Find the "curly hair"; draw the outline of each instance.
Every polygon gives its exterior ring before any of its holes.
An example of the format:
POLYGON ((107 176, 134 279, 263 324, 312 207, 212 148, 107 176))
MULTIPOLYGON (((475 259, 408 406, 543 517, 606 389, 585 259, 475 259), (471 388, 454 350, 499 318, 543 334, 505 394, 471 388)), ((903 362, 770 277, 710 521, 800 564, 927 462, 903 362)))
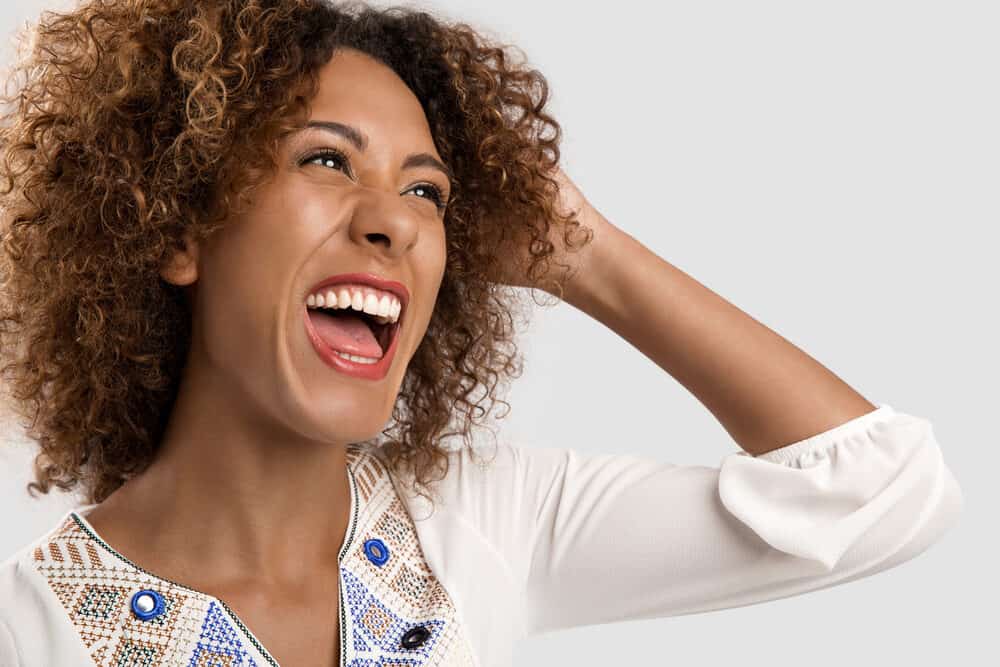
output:
POLYGON ((561 241, 572 250, 571 232, 588 229, 553 208, 558 185, 548 172, 559 160, 560 125, 543 110, 550 93, 544 75, 527 67, 523 51, 492 41, 463 23, 450 23, 415 9, 310 0, 87 0, 68 13, 43 12, 7 75, 0 126, 0 282, 0 355, 7 405, 39 449, 28 491, 82 487, 88 503, 99 503, 152 462, 172 408, 190 343, 191 313, 182 289, 163 280, 158 272, 188 234, 201 241, 220 228, 277 166, 279 138, 304 124, 318 87, 318 70, 341 48, 358 49, 392 68, 420 100, 439 153, 454 173, 453 192, 445 217, 447 260, 429 328, 408 366, 378 453, 394 472, 407 468, 423 496, 432 469, 448 472, 444 438, 458 434, 470 446, 470 430, 493 410, 498 385, 522 374, 522 363, 513 340, 518 293, 488 279, 488 268, 503 260, 498 247, 514 236, 529 239, 532 283, 560 297, 562 287, 547 278, 555 247, 548 237, 553 223, 566 225, 561 241))

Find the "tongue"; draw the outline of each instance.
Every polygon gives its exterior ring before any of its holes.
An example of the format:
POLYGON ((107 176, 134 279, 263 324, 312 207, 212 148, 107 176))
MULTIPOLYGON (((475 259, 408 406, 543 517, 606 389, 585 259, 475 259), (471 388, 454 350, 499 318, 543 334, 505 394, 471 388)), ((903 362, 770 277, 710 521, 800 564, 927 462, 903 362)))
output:
POLYGON ((308 315, 319 337, 332 349, 351 354, 372 358, 379 358, 383 357, 383 352, 372 331, 361 317, 346 311, 336 311, 336 316, 327 311, 309 310, 308 315))

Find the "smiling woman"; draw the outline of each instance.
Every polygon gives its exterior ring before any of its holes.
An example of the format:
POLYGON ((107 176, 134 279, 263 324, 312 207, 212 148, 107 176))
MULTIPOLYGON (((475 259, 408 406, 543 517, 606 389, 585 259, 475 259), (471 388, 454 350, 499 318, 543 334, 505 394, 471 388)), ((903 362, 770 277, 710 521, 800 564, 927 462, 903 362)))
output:
MULTIPOLYGON (((309 0, 93 1, 65 13, 43 13, 11 78, 17 92, 4 100, 3 152, 2 339, 5 387, 39 448, 34 489, 81 488, 90 505, 64 527, 86 529, 67 549, 131 562, 151 590, 170 580, 201 601, 226 600, 229 626, 246 630, 257 659, 319 665, 379 652, 339 642, 341 628, 329 622, 329 597, 303 604, 302 592, 324 588, 346 624, 353 618, 340 596, 342 554, 377 503, 361 512, 349 456, 359 446, 424 498, 432 478, 449 468, 444 437, 458 435, 471 444, 472 428, 493 409, 499 382, 519 373, 512 323, 517 295, 490 277, 504 260, 500 242, 514 234, 547 239, 552 224, 578 225, 552 211, 560 127, 546 112, 546 79, 464 24, 449 24, 421 11, 309 0), (502 224, 488 214, 498 209, 513 215, 502 224)), ((122 629, 112 623, 99 644, 81 643, 73 651, 115 656, 122 629)), ((437 656, 458 655, 465 642, 449 629, 453 644, 431 637, 437 656)), ((178 630, 156 650, 184 652, 188 638, 178 630)), ((196 604, 193 610, 161 590, 183 619, 210 612, 196 604)), ((416 554, 402 565, 411 578, 428 567, 416 554)), ((30 664, 83 662, 75 659, 37 655, 30 664)), ((400 636, 383 638, 381 651, 400 650, 400 636)), ((81 572, 77 584, 89 592, 94 572, 81 572)), ((371 476, 358 479, 364 497, 373 492, 371 476)), ((536 248, 539 267, 554 249, 536 248)), ((416 628, 423 617, 410 609, 406 619, 416 628)), ((426 596, 440 596, 423 579, 426 596)))
MULTIPOLYGON (((150 463, 159 449, 199 327, 198 309, 226 321, 215 340, 247 340, 232 310, 215 303, 212 293, 278 306, 282 287, 305 299, 303 279, 341 269, 422 282, 402 360, 386 387, 356 387, 356 393, 375 391, 394 408, 388 460, 414 468, 419 486, 444 460, 436 445, 454 417, 466 438, 473 423, 491 410, 497 380, 517 373, 512 328, 513 296, 488 279, 490 268, 502 262, 497 242, 519 230, 547 240, 555 184, 546 172, 558 161, 559 125, 545 113, 546 81, 463 24, 449 25, 422 12, 289 0, 281 2, 92 2, 69 14, 45 13, 14 76, 19 91, 8 100, 5 152, 4 314, 8 382, 43 445, 38 482, 42 489, 85 484, 88 497, 99 502, 150 463), (226 284, 191 272, 198 245, 223 247, 239 277, 226 284), (294 229, 308 235, 282 268, 297 275, 248 280, 294 229), (409 256, 424 259, 433 246, 434 271, 418 277, 409 256), (505 225, 490 224, 489 210, 511 211, 505 225), (473 402, 469 388, 487 388, 485 397, 473 402), (247 227, 259 217, 261 236, 251 236, 247 227)), ((340 440, 371 440, 385 423, 380 413, 367 420, 340 440)))
POLYGON ((560 127, 547 113, 546 79, 463 24, 450 24, 419 10, 299 0, 88 0, 67 13, 44 13, 15 71, 0 130, 0 352, 8 400, 39 447, 33 490, 80 488, 87 500, 0 566, 0 666, 13 665, 511 665, 514 640, 557 628, 703 612, 795 595, 869 575, 918 555, 955 521, 962 499, 926 420, 870 403, 793 347, 605 221, 558 168, 560 127), (587 457, 571 449, 502 446, 489 462, 481 460, 471 429, 491 413, 498 387, 520 372, 511 323, 519 305, 510 286, 534 286, 562 296, 609 326, 699 395, 742 444, 720 467, 670 465, 622 453, 587 457))

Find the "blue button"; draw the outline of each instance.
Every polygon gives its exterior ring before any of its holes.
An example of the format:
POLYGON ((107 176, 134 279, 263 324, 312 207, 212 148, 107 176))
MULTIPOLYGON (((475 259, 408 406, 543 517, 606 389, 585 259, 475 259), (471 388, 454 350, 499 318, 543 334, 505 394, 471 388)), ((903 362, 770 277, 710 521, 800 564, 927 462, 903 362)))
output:
POLYGON ((131 602, 131 609, 137 617, 143 620, 149 620, 162 614, 165 608, 165 603, 161 594, 154 590, 150 589, 144 589, 133 595, 131 602))
POLYGON ((378 566, 382 566, 389 559, 389 550, 381 540, 372 538, 364 542, 364 549, 369 560, 378 566))

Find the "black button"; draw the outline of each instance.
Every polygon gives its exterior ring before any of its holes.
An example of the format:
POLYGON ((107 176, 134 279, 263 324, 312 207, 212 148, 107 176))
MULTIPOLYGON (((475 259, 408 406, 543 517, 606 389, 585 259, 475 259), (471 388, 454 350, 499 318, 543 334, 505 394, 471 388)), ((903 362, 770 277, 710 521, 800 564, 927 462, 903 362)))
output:
POLYGON ((424 626, 417 626, 407 631, 404 635, 401 642, 403 647, 409 649, 415 648, 423 644, 430 637, 430 633, 424 626))

